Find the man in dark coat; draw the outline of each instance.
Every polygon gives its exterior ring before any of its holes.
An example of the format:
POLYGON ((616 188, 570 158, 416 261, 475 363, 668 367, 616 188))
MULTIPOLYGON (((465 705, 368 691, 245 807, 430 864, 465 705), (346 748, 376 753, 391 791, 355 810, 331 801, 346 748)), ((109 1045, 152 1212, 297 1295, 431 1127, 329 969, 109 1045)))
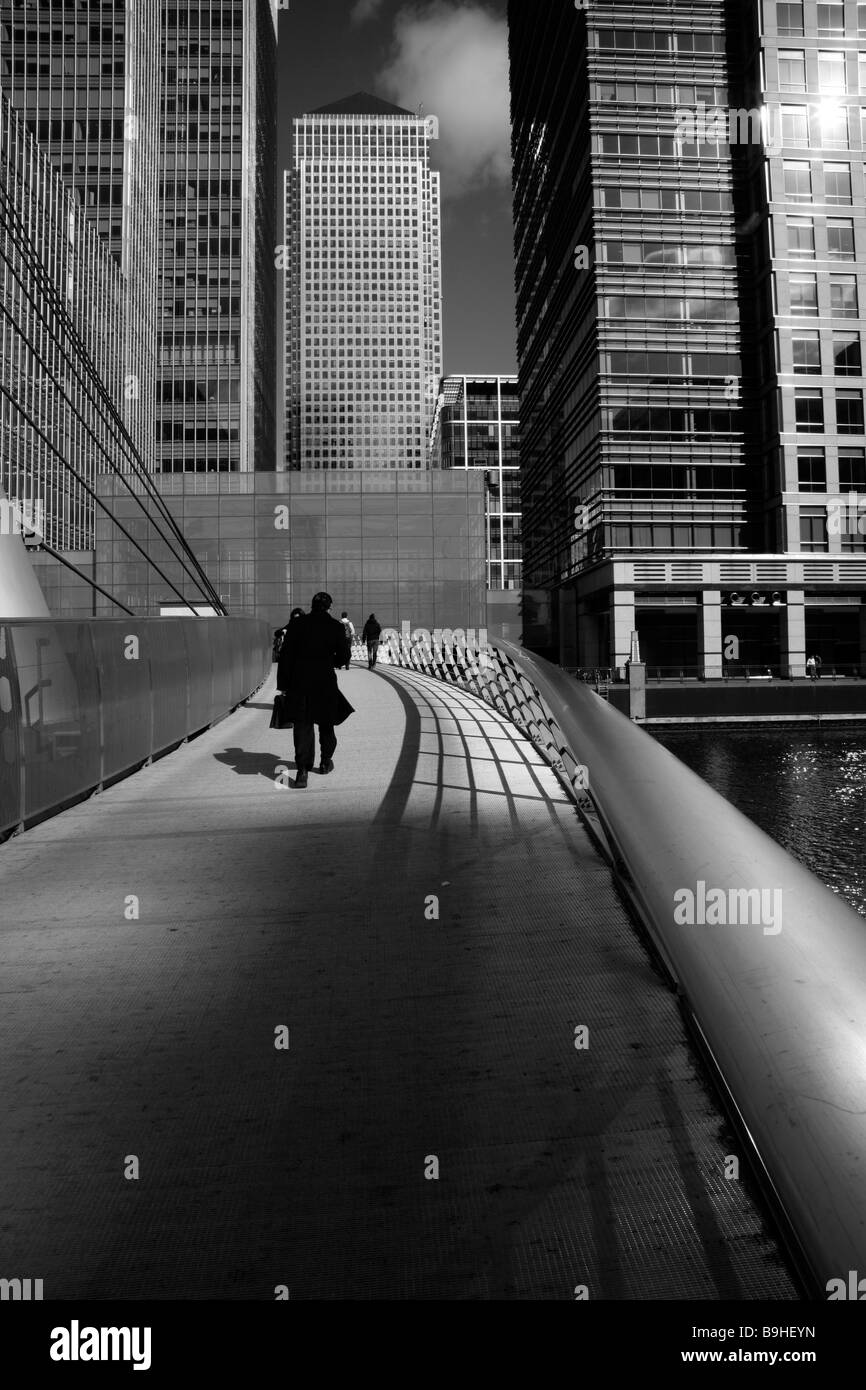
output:
POLYGON ((350 648, 343 625, 329 615, 332 599, 327 593, 317 593, 313 599, 310 613, 293 620, 287 629, 280 654, 277 675, 277 686, 288 698, 288 716, 292 720, 296 768, 295 787, 307 787, 308 772, 315 764, 315 725, 319 726, 320 760, 319 773, 326 774, 333 770, 333 756, 337 743, 334 726, 353 712, 339 689, 335 669, 345 665, 350 656, 350 648))

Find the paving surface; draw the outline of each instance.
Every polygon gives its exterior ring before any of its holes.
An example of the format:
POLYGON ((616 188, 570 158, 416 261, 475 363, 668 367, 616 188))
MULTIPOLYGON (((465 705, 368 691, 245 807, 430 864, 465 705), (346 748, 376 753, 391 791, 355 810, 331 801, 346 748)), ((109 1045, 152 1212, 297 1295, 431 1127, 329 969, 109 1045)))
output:
POLYGON ((571 1300, 584 1284, 591 1299, 795 1298, 775 1243, 743 1183, 724 1179, 725 1154, 737 1151, 688 1049, 674 998, 652 967, 567 797, 530 742, 473 697, 410 673, 354 668, 339 678, 357 712, 340 731, 335 773, 292 789, 291 735, 268 730, 270 683, 245 709, 142 772, 0 847, 0 1277, 43 1278, 46 1299, 270 1299, 285 1285, 292 1300, 571 1300), (588 1027, 588 1048, 575 1047, 576 1028, 588 1027))

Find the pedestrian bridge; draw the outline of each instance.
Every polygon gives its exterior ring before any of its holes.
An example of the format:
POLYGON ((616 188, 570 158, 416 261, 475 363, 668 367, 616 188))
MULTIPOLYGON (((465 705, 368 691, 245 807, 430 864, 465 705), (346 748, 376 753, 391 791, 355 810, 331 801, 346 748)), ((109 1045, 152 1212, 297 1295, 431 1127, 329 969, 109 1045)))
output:
MULTIPOLYGON (((339 729, 334 773, 294 789, 291 732, 268 729, 274 678, 214 724, 216 646, 209 653, 209 719, 189 716, 195 659, 186 651, 186 693, 174 701, 203 732, 136 770, 94 795, 12 837, 0 849, 3 1077, 0 1165, 6 1273, 41 1277, 49 1299, 273 1299, 278 1288, 296 1299, 795 1299, 864 1262, 862 1158, 864 1046, 852 995, 864 987, 862 922, 648 736, 562 674, 503 643, 484 661, 416 650, 399 664, 338 673, 356 714, 339 729), (777 886, 786 896, 784 924, 674 926, 670 885, 777 886)), ((27 808, 24 762, 44 756, 25 712, 32 685, 16 677, 4 628, 6 820, 27 808)), ((236 629, 226 709, 256 685, 268 634, 236 629)), ((100 703, 103 729, 130 727, 121 696, 100 703)), ((153 677, 141 678, 137 719, 154 725, 153 677)), ((150 628, 149 670, 161 669, 161 630, 150 628)))

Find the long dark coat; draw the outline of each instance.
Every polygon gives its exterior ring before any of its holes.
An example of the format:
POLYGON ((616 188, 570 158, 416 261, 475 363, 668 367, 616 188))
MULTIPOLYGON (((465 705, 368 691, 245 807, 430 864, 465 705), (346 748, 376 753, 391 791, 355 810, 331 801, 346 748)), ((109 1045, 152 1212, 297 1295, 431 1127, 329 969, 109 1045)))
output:
POLYGON ((280 653, 277 674, 277 688, 286 693, 288 700, 288 718, 296 723, 336 724, 341 722, 351 710, 338 688, 336 668, 344 666, 350 661, 351 650, 343 625, 327 613, 315 611, 292 620, 287 630, 280 653))

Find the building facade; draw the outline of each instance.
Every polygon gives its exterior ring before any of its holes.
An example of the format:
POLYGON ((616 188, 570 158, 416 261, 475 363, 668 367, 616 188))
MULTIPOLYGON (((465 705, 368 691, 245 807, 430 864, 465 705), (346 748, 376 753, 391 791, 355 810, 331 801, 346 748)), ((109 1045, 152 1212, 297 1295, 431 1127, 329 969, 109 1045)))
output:
POLYGON ((123 324, 126 286, 120 268, 81 203, 68 188, 48 154, 41 150, 22 114, 11 105, 0 86, 0 281, 4 311, 0 326, 0 487, 12 509, 3 504, 0 527, 35 532, 57 551, 80 552, 93 545, 95 503, 89 493, 110 458, 121 454, 117 423, 124 400, 123 324), (92 377, 82 363, 82 348, 93 370, 92 377))
POLYGON ((651 670, 712 676, 757 667, 803 676, 807 648, 840 669, 859 669, 866 653, 862 603, 866 572, 857 538, 834 535, 827 521, 837 493, 858 482, 863 440, 858 274, 863 264, 863 145, 859 112, 859 45, 866 47, 866 7, 852 3, 829 5, 677 0, 662 11, 651 3, 596 3, 585 9, 536 9, 516 0, 509 5, 524 524, 524 635, 528 643, 571 666, 620 666, 629 657, 634 630, 651 670))
POLYGON ((275 264, 276 54, 276 4, 271 0, 238 0, 230 4, 215 2, 192 6, 162 6, 162 115, 158 377, 156 417, 156 470, 163 473, 271 471, 276 467, 276 273, 275 264))
MULTIPOLYGON (((358 631, 371 611, 384 627, 479 629, 485 626, 487 610, 485 584, 485 508, 483 479, 477 471, 380 470, 329 471, 167 476, 158 480, 165 501, 231 614, 252 614, 282 627, 294 605, 307 609, 315 592, 324 589, 332 595, 336 613, 347 609, 358 631)), ((104 520, 99 521, 96 581, 135 611, 158 615, 162 606, 177 600, 127 539, 104 520)), ((102 478, 99 487, 113 511, 176 585, 194 601, 199 598, 169 550, 114 478, 102 478)), ((112 612, 106 600, 98 599, 99 611, 112 612)))
POLYGON ((153 467, 157 304, 157 222, 161 5, 144 0, 114 0, 113 4, 75 8, 58 0, 40 0, 40 4, 0 3, 0 80, 6 93, 85 210, 87 216, 119 265, 123 279, 123 335, 120 352, 124 384, 121 413, 135 447, 148 469, 153 467))
POLYGON ((484 476, 486 500, 485 510, 488 602, 493 615, 488 625, 492 632, 499 626, 495 614, 497 604, 512 609, 522 587, 518 396, 516 376, 502 375, 480 376, 450 375, 442 379, 430 444, 430 468, 479 470, 484 476))
POLYGON ((369 94, 359 93, 296 119, 294 129, 294 162, 284 181, 286 277, 284 325, 285 399, 285 466, 291 469, 426 469, 428 445, 442 372, 439 174, 429 168, 430 143, 439 136, 436 117, 416 115, 369 94))

